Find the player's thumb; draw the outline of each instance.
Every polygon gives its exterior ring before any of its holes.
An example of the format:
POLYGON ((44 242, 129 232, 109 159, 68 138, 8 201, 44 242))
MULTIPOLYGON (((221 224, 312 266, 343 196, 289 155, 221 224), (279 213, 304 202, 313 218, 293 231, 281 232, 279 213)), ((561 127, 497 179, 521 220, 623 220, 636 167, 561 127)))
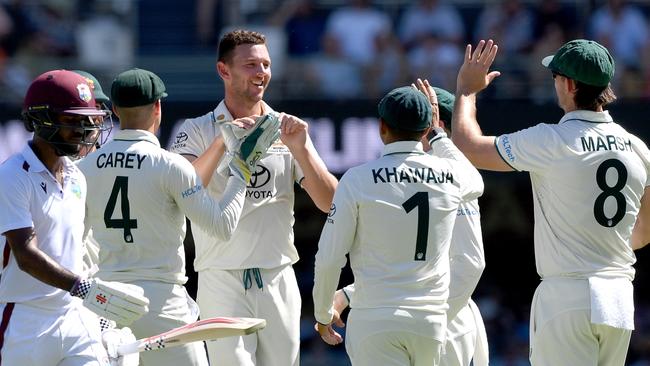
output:
POLYGON ((496 78, 502 74, 498 71, 492 71, 487 75, 488 81, 488 83, 490 83, 496 78))
POLYGON ((337 327, 345 327, 345 323, 341 319, 337 319, 334 323, 337 327))

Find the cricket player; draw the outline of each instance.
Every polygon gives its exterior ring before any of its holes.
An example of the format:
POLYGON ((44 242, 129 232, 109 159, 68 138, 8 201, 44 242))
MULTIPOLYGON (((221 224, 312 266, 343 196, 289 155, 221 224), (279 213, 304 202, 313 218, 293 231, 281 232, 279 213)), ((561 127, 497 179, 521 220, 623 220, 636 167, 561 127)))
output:
MULTIPOLYGON (((200 178, 191 164, 178 155, 162 149, 155 135, 161 124, 161 99, 167 95, 164 84, 158 76, 148 70, 132 69, 119 74, 113 81, 111 95, 115 114, 120 118, 120 127, 113 140, 87 156, 78 165, 87 177, 89 193, 94 197, 87 201, 86 222, 100 246, 98 268, 100 277, 140 285, 151 302, 149 314, 130 326, 138 339, 197 321, 198 309, 183 286, 186 281, 183 240, 185 236, 185 217, 216 237, 226 240, 230 237, 241 215, 246 188, 257 158, 264 153, 279 134, 279 121, 268 119, 240 142, 243 153, 237 150, 229 166, 234 175, 224 183, 224 196, 218 201, 208 196, 200 178)), ((165 350, 141 354, 141 364, 145 366, 184 365, 208 365, 203 343, 197 342, 165 350)))
POLYGON ((438 365, 446 336, 450 273, 449 249, 453 226, 461 202, 475 200, 484 191, 480 174, 455 147, 438 124, 438 111, 435 91, 427 95, 410 86, 392 90, 379 102, 380 136, 385 145, 382 157, 347 171, 339 183, 332 206, 322 233, 316 258, 313 294, 315 317, 320 335, 333 333, 332 322, 336 314, 332 301, 348 252, 355 281, 355 289, 348 318, 346 349, 353 365, 438 365), (437 132, 432 140, 433 156, 424 152, 421 139, 429 133, 433 118, 437 132))
POLYGON ((0 362, 4 365, 36 366, 49 365, 109 365, 108 356, 102 345, 98 317, 85 308, 125 326, 146 313, 148 300, 142 296, 142 289, 135 286, 85 277, 82 273, 82 240, 86 195, 86 181, 83 175, 69 158, 78 155, 82 146, 92 146, 96 141, 100 127, 95 121, 106 113, 97 109, 93 93, 82 76, 67 70, 54 70, 41 74, 30 84, 25 97, 22 116, 28 131, 34 132, 34 137, 22 152, 11 157, 0 166, 0 203, 0 231, 5 237, 0 285, 0 362))
POLYGON ((499 171, 528 171, 532 182, 535 219, 535 253, 537 269, 542 281, 535 292, 531 308, 530 360, 533 365, 624 365, 634 319, 633 286, 635 256, 631 243, 631 234, 648 184, 650 153, 644 143, 616 123, 604 107, 616 99, 610 85, 615 69, 614 61, 606 48, 594 41, 580 39, 567 42, 554 55, 543 58, 542 63, 553 77, 558 104, 566 113, 557 124, 542 123, 527 129, 495 137, 483 136, 476 119, 475 96, 499 75, 498 71, 488 72, 497 53, 497 46, 491 41, 481 41, 473 51, 471 45, 467 46, 464 62, 459 72, 453 123, 453 140, 478 168, 499 171))
MULTIPOLYGON (((200 227, 192 226, 197 255, 194 266, 198 273, 198 287, 197 300, 203 317, 222 316, 254 317, 267 319, 267 326, 263 331, 244 337, 232 337, 207 342, 209 357, 213 364, 232 365, 297 366, 299 362, 300 321, 301 305, 300 293, 292 266, 299 258, 293 242, 293 224, 294 184, 298 183, 309 195, 319 209, 325 212, 329 209, 337 181, 329 172, 313 146, 306 123, 298 118, 287 114, 279 114, 281 125, 280 140, 271 146, 266 157, 260 160, 248 186, 241 219, 231 238, 219 238, 200 227)), ((205 172, 196 157, 211 149, 210 142, 222 133, 227 122, 241 117, 278 115, 262 99, 271 78, 271 62, 264 35, 246 30, 237 30, 225 34, 219 42, 217 70, 225 86, 225 98, 214 110, 200 117, 187 120, 182 126, 172 149, 192 162, 197 170, 205 172)), ((212 197, 223 197, 228 173, 220 174, 218 169, 208 186, 208 191, 212 197)))
MULTIPOLYGON (((468 202, 461 202, 456 215, 450 247, 450 271, 451 277, 448 304, 446 342, 440 360, 440 366, 469 366, 472 361, 474 366, 486 366, 488 362, 488 348, 486 330, 479 309, 471 298, 485 267, 485 262, 480 221, 480 211, 477 198, 468 202)), ((430 86, 427 80, 417 80, 417 88, 427 95, 433 91, 437 96, 440 126, 450 135, 451 119, 455 99, 454 95, 443 89, 430 86)), ((354 283, 336 291, 332 305, 339 315, 349 304, 354 292, 354 283)), ((323 339, 330 344, 337 344, 343 339, 339 336, 326 333, 323 339)), ((422 138, 423 149, 428 153, 432 148, 428 136, 422 138)))

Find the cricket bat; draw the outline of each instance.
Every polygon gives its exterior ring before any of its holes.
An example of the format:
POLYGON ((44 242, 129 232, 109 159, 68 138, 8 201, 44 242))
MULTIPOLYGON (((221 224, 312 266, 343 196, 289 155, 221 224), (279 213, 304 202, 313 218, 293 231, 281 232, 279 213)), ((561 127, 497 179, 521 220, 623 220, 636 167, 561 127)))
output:
POLYGON ((177 346, 196 341, 210 340, 220 338, 234 336, 247 335, 258 331, 266 326, 265 319, 238 317, 216 317, 205 319, 173 329, 163 333, 146 338, 140 339, 134 342, 120 345, 117 351, 119 355, 123 355, 177 346))

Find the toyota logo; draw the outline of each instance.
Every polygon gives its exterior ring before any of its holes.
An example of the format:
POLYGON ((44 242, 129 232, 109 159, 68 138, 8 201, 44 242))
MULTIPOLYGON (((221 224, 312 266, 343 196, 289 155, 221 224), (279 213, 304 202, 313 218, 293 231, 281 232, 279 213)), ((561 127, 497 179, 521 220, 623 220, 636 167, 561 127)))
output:
POLYGON ((175 138, 175 143, 178 144, 183 142, 187 140, 188 139, 188 135, 184 132, 181 132, 177 134, 175 138))
POLYGON ((270 171, 267 168, 260 164, 257 164, 255 170, 252 174, 248 188, 259 188, 263 186, 269 182, 271 177, 270 171))

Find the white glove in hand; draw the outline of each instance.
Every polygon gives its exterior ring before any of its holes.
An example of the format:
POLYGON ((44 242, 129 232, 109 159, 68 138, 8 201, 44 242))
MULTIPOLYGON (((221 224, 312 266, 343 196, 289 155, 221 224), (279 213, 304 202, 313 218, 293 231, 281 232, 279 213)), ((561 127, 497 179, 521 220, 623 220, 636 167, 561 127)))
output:
POLYGON ((278 138, 280 134, 280 121, 277 114, 267 114, 257 119, 254 127, 250 129, 250 133, 239 141, 238 151, 229 151, 230 159, 228 166, 233 174, 243 180, 248 184, 250 180, 251 174, 255 169, 257 163, 266 153, 269 148, 278 138))
POLYGON ((114 321, 121 325, 128 325, 148 312, 148 307, 149 301, 144 295, 144 290, 139 286, 117 282, 112 282, 102 281, 96 278, 83 279, 76 284, 70 292, 72 296, 75 296, 83 299, 83 305, 98 315, 114 321))
POLYGON ((107 351, 111 366, 139 366, 139 353, 135 353, 119 356, 117 350, 120 345, 135 342, 136 339, 129 327, 123 327, 125 328, 118 329, 114 328, 106 330, 102 332, 102 343, 107 351))

